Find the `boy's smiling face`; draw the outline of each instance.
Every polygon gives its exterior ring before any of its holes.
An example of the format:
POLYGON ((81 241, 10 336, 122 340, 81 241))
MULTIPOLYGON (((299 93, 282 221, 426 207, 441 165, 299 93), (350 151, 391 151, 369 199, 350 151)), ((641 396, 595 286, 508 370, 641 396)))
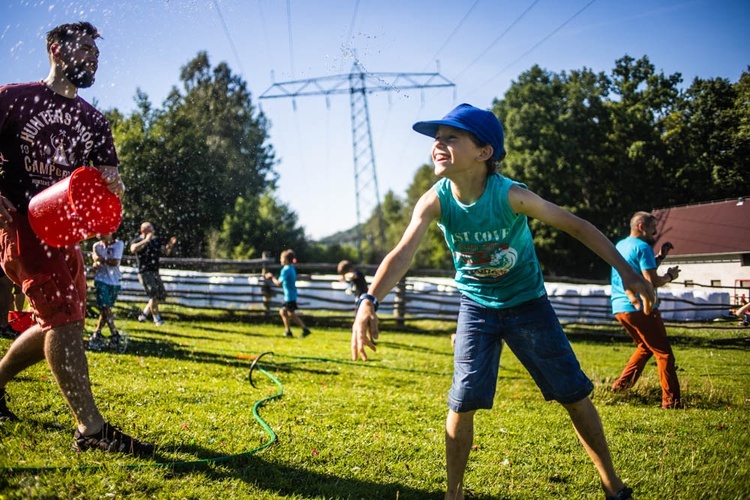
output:
POLYGON ((489 149, 491 156, 491 146, 479 147, 474 141, 470 132, 453 127, 441 125, 438 129, 432 149, 432 159, 434 166, 434 174, 440 177, 449 177, 453 174, 472 171, 478 168, 482 173, 486 170, 484 157, 485 153, 485 147, 489 149))

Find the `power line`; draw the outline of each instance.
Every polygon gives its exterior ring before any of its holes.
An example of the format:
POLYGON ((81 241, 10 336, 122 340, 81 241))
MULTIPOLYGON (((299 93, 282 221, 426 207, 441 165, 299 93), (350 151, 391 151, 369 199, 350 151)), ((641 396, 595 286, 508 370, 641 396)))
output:
POLYGON ((346 40, 347 43, 351 40, 354 26, 356 21, 360 1, 356 0, 354 7, 354 9, 350 23, 349 27, 349 31, 346 40))
POLYGON ((475 0, 466 13, 453 30, 448 36, 445 41, 432 57, 431 57, 429 61, 425 66, 423 70, 424 72, 432 63, 432 61, 436 60, 438 56, 457 32, 469 16, 479 2, 481 0, 475 0))
POLYGON ((583 12, 597 0, 592 0, 584 6, 542 39, 520 56, 507 65, 491 77, 478 87, 470 92, 469 93, 470 95, 484 87, 499 76, 540 46, 575 18, 583 12))
POLYGON ((288 31, 289 47, 289 51, 291 75, 293 79, 295 75, 293 48, 292 28, 291 13, 291 7, 290 0, 286 0, 287 10, 287 21, 288 31))
POLYGON ((350 100, 357 222, 360 257, 363 250, 364 236, 362 232, 366 210, 373 207, 378 226, 377 235, 381 244, 384 240, 385 230, 378 185, 367 95, 374 92, 387 92, 405 90, 456 86, 438 73, 367 73, 360 62, 356 60, 349 74, 275 83, 261 95, 258 99, 283 98, 291 98, 293 103, 295 98, 305 96, 321 95, 327 98, 333 95, 349 94, 350 100))
MULTIPOLYGON (((266 53, 269 63, 272 64, 273 59, 271 55, 271 52, 269 39, 268 32, 266 28, 266 23, 264 14, 262 6, 260 0, 255 3, 257 4, 260 21, 262 32, 263 30, 264 42, 265 40, 266 53)), ((273 75, 273 68, 271 72, 273 75)))
POLYGON ((242 66, 240 58, 235 46, 227 25, 222 14, 218 4, 216 0, 213 0, 213 3, 222 26, 229 43, 231 49, 237 61, 238 66, 240 70, 243 75, 245 74, 244 70, 242 66))
POLYGON ((505 30, 481 53, 468 65, 457 75, 452 79, 455 80, 459 78, 472 66, 492 48, 526 15, 538 2, 540 0, 534 0, 505 30))

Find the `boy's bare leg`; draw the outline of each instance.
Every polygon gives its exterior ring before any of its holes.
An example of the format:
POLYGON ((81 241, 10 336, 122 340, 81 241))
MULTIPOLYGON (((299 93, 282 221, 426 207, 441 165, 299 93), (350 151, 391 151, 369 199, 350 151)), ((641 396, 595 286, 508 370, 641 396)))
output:
POLYGON ((105 323, 107 322, 105 312, 105 308, 101 308, 100 316, 99 317, 97 322, 96 331, 101 331, 105 323))
POLYGON ((307 327, 303 321, 296 312, 292 312, 291 315, 296 324, 300 327, 304 329, 308 328, 307 327))
MULTIPOLYGON (((102 315, 104 319, 112 334, 116 333, 116 329, 114 321, 114 314, 111 307, 102 307, 102 315)), ((104 326, 99 324, 98 329, 100 329, 104 326)))
POLYGON ((463 490, 463 479, 473 440, 473 419, 475 411, 458 413, 449 409, 446 425, 445 444, 447 472, 447 490, 445 496, 445 500, 460 500, 464 499, 463 490))
POLYGON ((158 317, 160 316, 159 311, 159 302, 157 299, 151 298, 148 303, 147 308, 151 313, 152 318, 158 317))
POLYGON ((282 319, 285 329, 285 331, 289 331, 291 330, 291 326, 289 317, 291 313, 285 309, 281 309, 280 311, 280 315, 282 319))
POLYGON ((590 399, 587 397, 577 402, 570 404, 562 404, 568 412, 579 439, 595 466, 600 475, 603 488, 607 496, 614 495, 624 487, 624 483, 615 472, 602 424, 597 411, 590 399))

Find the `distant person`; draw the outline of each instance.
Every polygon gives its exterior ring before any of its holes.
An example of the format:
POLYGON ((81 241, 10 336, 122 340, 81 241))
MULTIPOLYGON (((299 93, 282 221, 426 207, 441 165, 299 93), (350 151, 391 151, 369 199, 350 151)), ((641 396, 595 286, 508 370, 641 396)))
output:
POLYGON ((746 326, 750 325, 750 302, 747 302, 738 309, 735 314, 739 319, 739 326, 746 326))
POLYGON ((149 300, 146 306, 138 317, 138 321, 145 322, 151 316, 155 325, 160 326, 164 324, 159 312, 159 304, 165 300, 167 295, 160 273, 160 255, 170 255, 177 240, 173 235, 165 245, 156 237, 153 225, 149 222, 144 222, 140 227, 140 235, 131 241, 130 250, 136 257, 139 280, 144 289, 149 300))
POLYGON ((5 338, 15 340, 18 334, 9 324, 9 312, 14 309, 14 284, 0 268, 0 338, 5 338))
POLYGON ((279 312, 285 328, 284 337, 293 338, 291 327, 292 321, 302 328, 302 337, 308 336, 311 332, 296 312, 298 308, 297 301, 298 296, 296 284, 297 273, 294 264, 296 261, 294 250, 288 249, 281 252, 280 261, 282 267, 277 280, 271 272, 266 273, 265 278, 271 280, 277 286, 282 286, 284 295, 284 302, 279 312))
POLYGON ((0 263, 14 283, 22 287, 38 324, 27 329, 13 342, 0 362, 0 420, 11 421, 19 419, 7 406, 6 385, 19 373, 42 360, 46 361, 76 421, 73 448, 79 451, 98 449, 138 455, 153 454, 153 445, 136 440, 105 421, 99 410, 92 394, 83 336, 87 288, 83 256, 79 244, 56 248, 48 246, 39 240, 29 225, 28 214, 29 200, 44 189, 71 175, 75 168, 84 165, 98 168, 108 189, 119 197, 125 190, 118 170, 119 163, 109 125, 104 115, 79 96, 78 89, 92 86, 98 68, 99 52, 95 40, 100 37, 97 28, 86 22, 60 25, 47 33, 46 43, 51 70, 44 80, 0 87, 0 249, 0 263))
POLYGON ((96 329, 89 340, 88 348, 92 350, 99 350, 105 347, 118 347, 123 341, 122 337, 116 328, 114 314, 112 309, 114 306, 121 288, 122 274, 120 270, 120 264, 124 250, 124 243, 112 234, 99 235, 99 240, 94 244, 92 249, 93 267, 95 271, 94 282, 97 306, 100 311, 96 329), (109 327, 110 335, 108 342, 101 331, 105 324, 109 327))
MULTIPOLYGON (((636 349, 617 380, 612 385, 613 391, 621 391, 631 388, 640 377, 649 359, 655 356, 662 392, 661 407, 665 409, 682 408, 680 386, 676 372, 675 359, 657 303, 649 314, 636 307, 625 294, 620 273, 614 268, 611 274, 611 296, 612 312, 637 345, 636 349)), ((657 272, 657 268, 673 247, 669 242, 662 244, 659 255, 655 256, 652 247, 656 240, 657 230, 657 218, 651 214, 646 212, 637 212, 630 219, 630 235, 618 242, 616 247, 632 269, 641 274, 657 289, 677 279, 680 271, 678 266, 670 267, 661 277, 657 272)))
POLYGON ((13 301, 12 310, 19 311, 23 311, 25 307, 26 301, 26 296, 23 294, 22 287, 14 283, 12 292, 13 296, 13 301))
POLYGON ((448 396, 449 411, 446 424, 447 499, 464 499, 463 479, 473 440, 473 420, 476 410, 493 408, 501 350, 503 340, 530 373, 546 400, 556 400, 567 410, 580 440, 595 466, 608 499, 628 500, 632 492, 616 474, 598 414, 589 397, 594 385, 583 372, 548 300, 527 217, 533 217, 575 237, 624 274, 634 302, 636 293, 643 294, 647 310, 653 301, 653 288, 629 267, 606 237, 588 222, 539 197, 524 186, 496 173, 497 163, 505 157, 502 125, 493 113, 462 103, 440 120, 416 123, 412 129, 433 139, 432 154, 435 174, 442 178, 418 200, 409 224, 397 246, 383 259, 366 294, 360 296, 351 339, 352 360, 367 359, 365 347, 375 350, 374 340, 378 337, 378 304, 406 273, 422 238, 434 220, 441 228, 454 259, 456 285, 461 295, 454 349, 453 383, 448 396))
POLYGON ((341 260, 337 267, 337 272, 348 285, 347 293, 353 294, 356 302, 360 295, 367 292, 368 287, 364 273, 356 268, 349 260, 341 260))

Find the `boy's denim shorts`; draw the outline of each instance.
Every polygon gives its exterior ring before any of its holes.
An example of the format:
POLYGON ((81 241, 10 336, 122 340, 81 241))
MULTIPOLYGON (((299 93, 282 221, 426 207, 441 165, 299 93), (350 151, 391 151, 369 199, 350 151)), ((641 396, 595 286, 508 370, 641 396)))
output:
POLYGON ((455 413, 492 408, 497 384, 501 350, 503 340, 531 375, 547 401, 554 400, 564 404, 574 403, 588 396, 593 389, 593 384, 583 372, 552 307, 546 295, 508 309, 494 309, 483 306, 462 295, 460 305, 454 352, 454 375, 448 398, 448 405, 455 413))

